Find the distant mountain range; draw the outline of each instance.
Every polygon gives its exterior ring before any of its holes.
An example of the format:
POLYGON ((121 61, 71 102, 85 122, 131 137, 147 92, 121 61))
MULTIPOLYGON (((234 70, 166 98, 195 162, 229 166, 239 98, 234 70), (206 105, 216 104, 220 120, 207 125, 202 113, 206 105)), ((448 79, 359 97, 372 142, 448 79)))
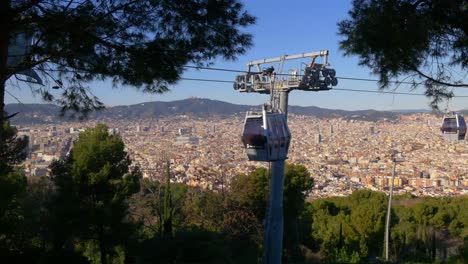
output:
MULTIPOLYGON (((147 102, 133 105, 109 107, 103 110, 91 113, 88 118, 92 120, 97 120, 105 118, 114 119, 127 119, 131 120, 155 117, 162 117, 174 115, 188 115, 196 117, 223 116, 244 115, 246 111, 254 109, 260 109, 260 106, 244 105, 239 105, 215 100, 195 98, 167 102, 147 102)), ((350 111, 332 109, 328 109, 311 106, 304 107, 300 106, 289 106, 288 112, 301 115, 314 116, 320 118, 339 118, 375 121, 383 119, 396 120, 402 112, 368 110, 350 111)), ((67 118, 59 118, 59 113, 60 107, 52 104, 10 104, 6 106, 7 113, 19 113, 12 119, 12 123, 17 124, 29 124, 52 123, 67 121, 67 118)), ((414 111, 409 112, 414 113, 414 111)))
POLYGON ((420 113, 430 113, 434 111, 427 109, 398 109, 396 110, 388 110, 391 112, 401 113, 405 114, 420 113))

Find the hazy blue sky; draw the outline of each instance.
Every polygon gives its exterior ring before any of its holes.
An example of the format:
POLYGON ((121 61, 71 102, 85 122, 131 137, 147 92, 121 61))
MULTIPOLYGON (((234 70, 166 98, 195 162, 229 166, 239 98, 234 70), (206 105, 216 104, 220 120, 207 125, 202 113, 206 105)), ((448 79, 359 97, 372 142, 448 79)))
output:
MULTIPOLYGON (((245 70, 247 62, 253 60, 327 49, 330 51, 330 63, 337 72, 337 76, 350 77, 377 78, 370 74, 370 69, 359 66, 355 57, 345 57, 338 44, 340 38, 337 34, 337 22, 347 18, 347 12, 352 6, 349 0, 338 1, 312 0, 292 1, 263 1, 244 1, 246 10, 257 17, 257 24, 245 30, 254 35, 254 45, 246 54, 239 56, 235 62, 230 61, 216 60, 212 67, 245 70)), ((110 82, 100 82, 92 84, 94 94, 98 96, 106 105, 116 105, 133 104, 149 101, 167 101, 184 99, 192 96, 220 100, 240 104, 260 104, 268 99, 268 95, 238 93, 232 89, 232 85, 228 83, 214 83, 191 81, 181 81, 166 94, 160 95, 143 94, 130 87, 111 88, 110 82)), ((309 92, 293 91, 290 95, 290 104, 306 106, 312 105, 321 107, 352 110, 357 109, 375 109, 382 110, 428 108, 428 99, 422 96, 391 95, 359 93, 332 90, 323 92, 309 92)), ((202 70, 198 71, 186 71, 183 77, 188 78, 200 78, 226 80, 233 80, 236 74, 232 73, 202 70)), ((378 90, 377 83, 368 82, 339 80, 338 88, 378 90)), ((40 98, 32 97, 27 87, 20 90, 10 87, 9 91, 15 95, 24 103, 35 102, 41 102, 40 98)), ((454 98, 449 105, 454 110, 468 107, 468 98, 454 98)), ((289 63, 285 69, 300 68, 300 60, 289 63)), ((468 89, 456 89, 456 95, 468 95, 468 89)), ((13 103, 17 101, 7 94, 7 103, 13 103)), ((398 91, 407 92, 408 88, 400 87, 398 91)), ((419 93, 423 92, 422 88, 413 92, 419 93)))

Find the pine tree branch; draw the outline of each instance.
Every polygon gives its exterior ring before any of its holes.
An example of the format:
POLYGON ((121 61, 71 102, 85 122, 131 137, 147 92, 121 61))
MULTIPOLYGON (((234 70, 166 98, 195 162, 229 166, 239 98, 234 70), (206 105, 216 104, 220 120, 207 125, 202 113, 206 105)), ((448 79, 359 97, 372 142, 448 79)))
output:
POLYGON ((12 13, 18 14, 28 10, 33 7, 38 5, 39 4, 45 0, 32 0, 29 2, 25 3, 25 4, 18 7, 12 10, 14 12, 12 13))
POLYGON ((419 0, 417 1, 413 4, 411 5, 415 8, 416 8, 421 4, 423 3, 427 5, 431 5, 430 4, 427 0, 419 0))
POLYGON ((101 21, 108 16, 109 16, 120 10, 121 10, 135 3, 142 1, 143 0, 134 0, 127 3, 119 5, 116 6, 105 13, 98 17, 94 23, 92 23, 85 28, 84 31, 87 31, 97 23, 101 21))
POLYGON ((23 102, 17 97, 13 94, 7 90, 5 88, 5 93, 6 93, 13 98, 20 104, 23 105, 23 102))
POLYGON ((74 3, 74 0, 70 0, 68 4, 65 6, 64 11, 68 10, 68 9, 71 5, 72 4, 74 3))
POLYGON ((464 83, 456 84, 458 83, 450 83, 435 79, 419 70, 418 68, 414 67, 413 70, 421 76, 434 83, 451 87, 464 87, 468 88, 468 84, 464 83))
POLYGON ((11 70, 7 71, 10 76, 17 73, 25 70, 30 69, 38 65, 46 62, 50 60, 51 58, 50 56, 46 56, 39 60, 34 61, 25 63, 25 62, 22 63, 15 67, 11 70))

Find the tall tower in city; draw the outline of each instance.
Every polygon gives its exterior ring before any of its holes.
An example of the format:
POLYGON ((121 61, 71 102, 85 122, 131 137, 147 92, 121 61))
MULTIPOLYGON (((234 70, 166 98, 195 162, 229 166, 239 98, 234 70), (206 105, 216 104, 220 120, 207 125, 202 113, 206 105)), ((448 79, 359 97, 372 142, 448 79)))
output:
POLYGON ((330 129, 329 127, 330 135, 331 137, 334 133, 334 129, 333 124, 330 124, 330 129))
POLYGON ((316 134, 315 137, 315 142, 316 144, 320 144, 322 140, 322 137, 320 133, 318 134, 316 134))
POLYGON ((33 151, 32 150, 34 145, 34 138, 31 133, 28 137, 28 146, 29 150, 33 151))
POLYGON ((369 128, 369 132, 371 135, 375 134, 375 127, 374 126, 370 126, 369 128))
POLYGON ((213 133, 212 134, 216 133, 216 125, 212 124, 214 125, 211 125, 209 129, 209 133, 213 133))

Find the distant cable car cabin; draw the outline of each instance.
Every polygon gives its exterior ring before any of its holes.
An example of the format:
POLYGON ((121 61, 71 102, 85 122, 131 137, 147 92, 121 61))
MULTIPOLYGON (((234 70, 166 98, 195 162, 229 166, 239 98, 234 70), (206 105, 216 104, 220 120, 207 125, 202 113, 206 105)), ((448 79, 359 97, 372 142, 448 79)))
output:
POLYGON ((290 143, 291 136, 284 113, 278 112, 273 112, 264 106, 262 112, 248 112, 246 116, 242 136, 242 141, 246 150, 249 160, 254 161, 273 161, 286 159, 290 143))
POLYGON ((444 116, 442 124, 440 129, 441 129, 442 136, 447 140, 464 140, 465 138, 466 133, 467 129, 466 123, 464 118, 461 114, 455 113, 449 113, 444 116))

